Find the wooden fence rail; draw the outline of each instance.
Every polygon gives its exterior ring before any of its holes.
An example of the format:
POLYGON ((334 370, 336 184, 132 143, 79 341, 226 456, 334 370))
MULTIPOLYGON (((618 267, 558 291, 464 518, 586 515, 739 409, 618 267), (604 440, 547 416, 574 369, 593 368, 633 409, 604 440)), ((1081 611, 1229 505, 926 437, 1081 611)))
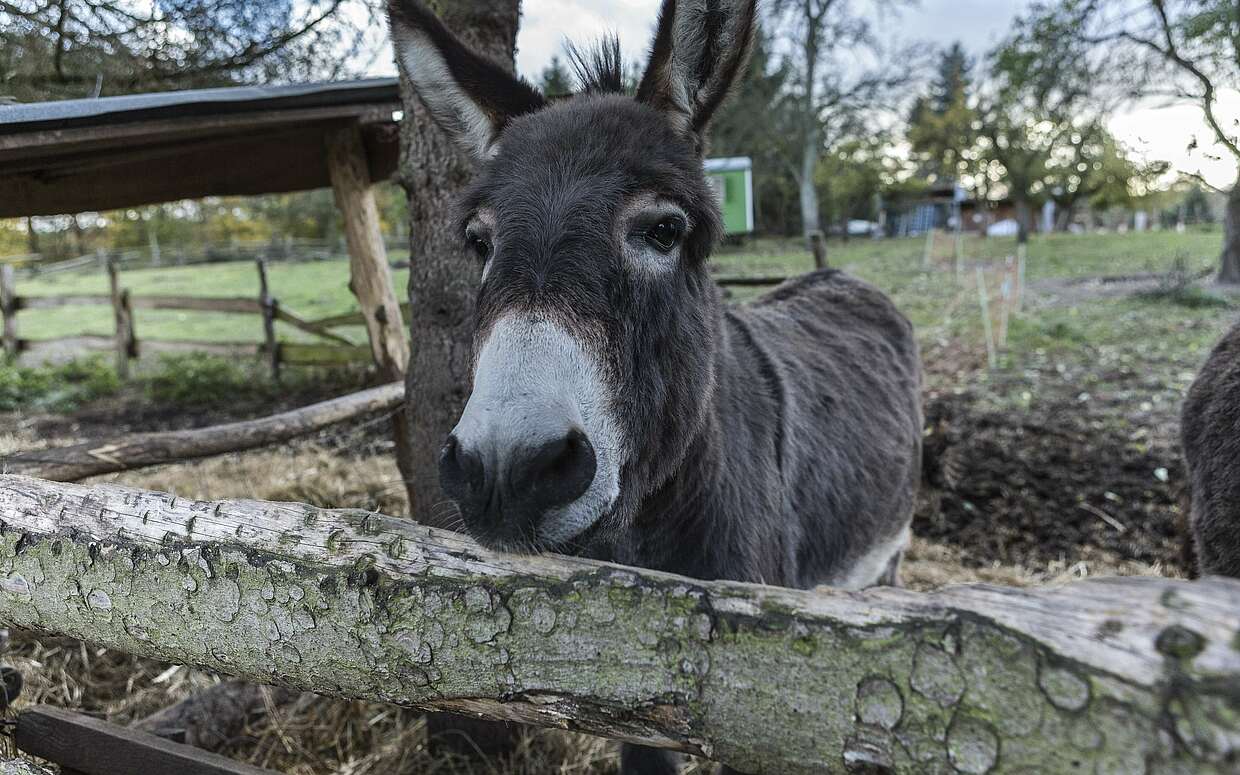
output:
POLYGON ((894 772, 1030 773, 1232 772, 1240 752, 1240 582, 1215 578, 1196 583, 1156 578, 1080 582, 1058 589, 1019 590, 977 585, 920 594, 893 588, 865 592, 803 591, 699 580, 554 555, 520 557, 488 552, 462 536, 371 513, 252 501, 202 502, 117 487, 62 484, 0 475, 0 621, 112 648, 304 690, 571 729, 708 756, 750 773, 894 772))
POLYGON ((315 321, 306 319, 283 307, 268 289, 265 262, 260 259, 257 263, 260 280, 259 294, 254 297, 201 297, 157 294, 135 295, 121 286, 118 260, 106 261, 110 290, 108 294, 17 295, 12 266, 0 265, 0 316, 3 320, 3 352, 11 358, 22 355, 40 357, 67 352, 111 350, 116 353, 118 373, 127 377, 129 361, 143 354, 198 352, 234 356, 267 356, 274 376, 278 378, 281 364, 335 366, 370 362, 371 351, 332 329, 365 324, 360 312, 315 321), (155 339, 138 339, 134 323, 133 310, 168 310, 228 314, 255 315, 263 320, 264 343, 240 343, 155 339), (55 309, 75 306, 109 306, 114 310, 115 334, 111 337, 85 335, 48 339, 19 338, 17 316, 21 311, 55 309), (311 344, 278 342, 274 326, 276 321, 330 344, 311 344))

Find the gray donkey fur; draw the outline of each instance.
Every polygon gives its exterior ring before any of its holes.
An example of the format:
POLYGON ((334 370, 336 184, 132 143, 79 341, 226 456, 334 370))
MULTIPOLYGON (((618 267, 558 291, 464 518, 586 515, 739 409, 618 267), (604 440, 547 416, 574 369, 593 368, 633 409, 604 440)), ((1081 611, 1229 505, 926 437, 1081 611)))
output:
MULTIPOLYGON (((476 177, 461 205, 462 240, 485 265, 477 299, 473 394, 444 451, 440 481, 460 508, 461 526, 489 547, 522 551, 556 550, 693 576, 803 587, 825 584, 854 588, 896 581, 921 471, 921 365, 911 325, 879 290, 837 271, 821 270, 788 282, 751 304, 729 308, 708 273, 708 257, 722 230, 717 205, 701 164, 706 126, 745 61, 754 26, 754 0, 665 0, 646 72, 634 98, 618 93, 619 61, 605 50, 584 75, 585 93, 549 104, 532 88, 463 48, 419 1, 392 0, 389 13, 400 62, 432 115, 478 162, 476 177)), ((674 756, 626 745, 623 773, 674 773, 674 756)))
POLYGON ((1196 550, 1202 573, 1240 578, 1240 323, 1237 323, 1215 348, 1190 390, 1182 411, 1182 440, 1189 471, 1192 504, 1191 519, 1196 550))

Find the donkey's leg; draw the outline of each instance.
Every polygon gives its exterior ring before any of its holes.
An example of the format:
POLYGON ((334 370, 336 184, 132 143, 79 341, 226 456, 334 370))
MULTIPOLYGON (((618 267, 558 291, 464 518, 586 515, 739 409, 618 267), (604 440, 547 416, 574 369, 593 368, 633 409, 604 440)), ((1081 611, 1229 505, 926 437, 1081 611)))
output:
POLYGON ((628 744, 623 744, 621 750, 621 758, 620 775, 677 775, 683 757, 679 754, 661 749, 647 747, 628 744))
POLYGON ((903 587, 900 577, 900 568, 904 552, 905 551, 901 550, 895 553, 890 559, 885 569, 875 584, 881 586, 903 587))

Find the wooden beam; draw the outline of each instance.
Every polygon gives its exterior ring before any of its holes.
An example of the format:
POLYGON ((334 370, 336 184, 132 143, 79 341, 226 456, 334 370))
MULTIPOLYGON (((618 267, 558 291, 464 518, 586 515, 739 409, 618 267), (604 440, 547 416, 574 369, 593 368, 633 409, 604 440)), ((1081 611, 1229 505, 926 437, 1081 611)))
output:
POLYGON ((409 357, 409 346, 405 336, 399 304, 393 285, 380 225, 378 210, 367 168, 366 152, 357 125, 331 132, 326 139, 327 160, 337 205, 342 214, 350 259, 350 289, 358 299, 364 318, 375 362, 383 376, 388 379, 403 378, 409 357))
MULTIPOLYGON (((161 137, 157 148, 121 144, 103 148, 89 143, 77 156, 65 159, 62 146, 54 146, 46 158, 22 160, 25 171, 13 170, 0 158, 0 218, 24 215, 51 215, 138 206, 180 199, 230 195, 254 195, 314 189, 331 185, 323 154, 324 134, 343 124, 335 122, 325 124, 291 125, 272 132, 244 133, 206 139, 191 137, 170 142, 161 137), (176 168, 176 175, 151 175, 152 163, 176 168)), ((372 180, 385 179, 394 171, 399 151, 393 126, 369 125, 363 130, 372 180)))
POLYGON ((335 424, 369 414, 393 410, 402 404, 404 395, 402 383, 394 383, 263 418, 195 429, 118 436, 67 447, 31 451, 0 459, 0 471, 29 474, 52 480, 74 481, 91 476, 201 458, 221 454, 252 449, 286 441, 313 433, 335 424))
POLYGON ((0 621, 136 654, 320 693, 569 729, 704 755, 752 775, 864 772, 925 773, 1233 773, 1240 750, 1240 580, 1212 579, 1194 583, 1163 578, 1101 579, 1042 590, 959 585, 928 594, 887 587, 860 592, 790 589, 687 578, 571 557, 510 555, 488 551, 463 536, 368 512, 250 501, 204 502, 113 486, 80 486, 0 475, 0 621))
POLYGON ((20 750, 87 775, 136 775, 140 773, 175 775, 276 775, 273 771, 261 769, 212 753, 129 728, 116 726, 89 716, 48 706, 35 706, 18 714, 14 740, 20 750))

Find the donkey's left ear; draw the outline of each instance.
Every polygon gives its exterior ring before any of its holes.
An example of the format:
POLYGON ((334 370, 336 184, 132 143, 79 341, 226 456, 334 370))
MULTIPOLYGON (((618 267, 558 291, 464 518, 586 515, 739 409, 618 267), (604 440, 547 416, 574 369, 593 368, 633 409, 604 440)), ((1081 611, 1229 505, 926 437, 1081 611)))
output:
POLYGON ((664 0, 648 65, 638 88, 637 99, 665 111, 674 124, 683 130, 700 136, 747 62, 755 30, 756 0, 664 0))
POLYGON ((542 95, 526 82, 515 77, 497 64, 468 50, 420 0, 388 0, 388 10, 392 37, 398 60, 436 123, 476 160, 483 160, 493 155, 499 135, 510 120, 520 115, 538 110, 546 104, 542 95))

